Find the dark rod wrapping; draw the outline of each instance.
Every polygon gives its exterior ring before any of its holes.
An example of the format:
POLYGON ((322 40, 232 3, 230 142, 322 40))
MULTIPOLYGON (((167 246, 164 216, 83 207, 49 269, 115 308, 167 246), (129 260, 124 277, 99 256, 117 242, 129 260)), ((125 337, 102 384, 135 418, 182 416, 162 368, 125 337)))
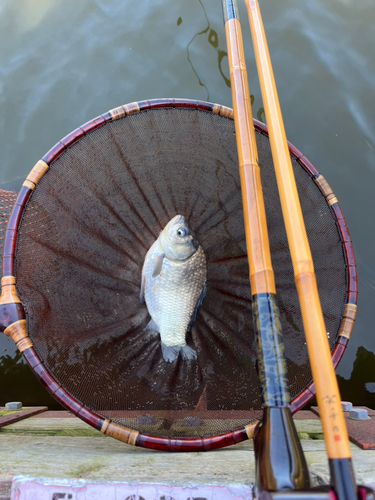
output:
POLYGON ((288 406, 290 402, 289 384, 288 379, 284 345, 277 298, 275 294, 264 293, 254 295, 252 304, 254 331, 256 343, 256 348, 258 367, 258 373, 263 407, 278 406, 288 406))
POLYGON ((331 483, 334 489, 336 494, 336 498, 340 500, 357 500, 357 488, 353 471, 352 463, 350 458, 345 458, 343 459, 329 459, 329 466, 331 477, 331 483))
POLYGON ((265 491, 277 491, 286 488, 292 490, 307 490, 310 486, 309 472, 308 468, 293 420, 291 413, 288 407, 276 407, 272 408, 268 407, 263 410, 263 417, 254 434, 254 449, 256 460, 256 485, 259 492, 265 491))

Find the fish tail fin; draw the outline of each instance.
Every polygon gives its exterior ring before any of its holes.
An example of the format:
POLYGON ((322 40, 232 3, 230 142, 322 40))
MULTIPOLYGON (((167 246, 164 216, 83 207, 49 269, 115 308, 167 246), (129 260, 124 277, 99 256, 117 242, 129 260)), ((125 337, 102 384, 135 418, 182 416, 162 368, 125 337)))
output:
POLYGON ((162 342, 161 341, 161 346, 162 354, 163 358, 166 363, 171 363, 175 361, 178 357, 181 349, 181 346, 177 345, 173 346, 167 346, 162 342))
POLYGON ((197 358, 197 352, 193 349, 187 345, 181 347, 180 353, 181 355, 181 357, 184 361, 189 360, 196 360, 197 358))

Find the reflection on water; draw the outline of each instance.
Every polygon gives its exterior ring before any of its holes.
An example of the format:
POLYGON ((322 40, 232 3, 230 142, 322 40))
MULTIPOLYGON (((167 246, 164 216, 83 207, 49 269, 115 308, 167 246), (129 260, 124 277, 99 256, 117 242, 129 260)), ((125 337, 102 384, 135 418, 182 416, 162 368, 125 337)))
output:
POLYGON ((51 409, 62 409, 58 402, 47 392, 36 378, 31 372, 29 368, 23 360, 21 353, 15 350, 13 355, 6 354, 0 357, 0 393, 1 395, 0 406, 4 406, 5 402, 14 401, 21 401, 24 406, 47 406, 51 409))
POLYGON ((349 379, 348 380, 338 374, 338 379, 341 396, 344 401, 350 401, 355 406, 366 406, 370 408, 375 408, 375 354, 369 351, 363 347, 359 347, 357 351, 356 358, 353 365, 353 369, 349 379))
MULTIPOLYGON (((187 59, 189 62, 193 71, 196 76, 200 86, 204 87, 207 93, 205 100, 210 102, 209 88, 202 81, 191 59, 189 50, 190 46, 198 36, 206 34, 208 43, 217 51, 217 62, 219 71, 227 87, 231 88, 230 79, 225 74, 228 68, 227 52, 219 48, 219 39, 218 34, 215 30, 211 28, 209 20, 204 6, 201 0, 197 0, 201 6, 207 23, 207 27, 193 36, 189 42, 186 49, 187 55, 187 59), (223 63, 224 65, 224 71, 223 68, 223 63)), ((265 122, 264 107, 260 107, 256 112, 256 116, 259 121, 265 122)), ((181 25, 183 21, 180 16, 177 21, 177 26, 181 25)), ((251 93, 250 97, 252 106, 254 103, 255 97, 251 93)))
POLYGON ((206 100, 209 101, 209 91, 206 85, 202 82, 197 73, 192 63, 190 58, 189 47, 196 37, 208 33, 207 39, 210 45, 217 51, 218 57, 218 66, 220 73, 224 80, 226 85, 230 88, 230 80, 225 75, 222 68, 222 64, 223 58, 227 57, 227 52, 222 50, 218 46, 219 44, 217 32, 210 27, 210 23, 205 9, 203 3, 199 0, 198 1, 202 8, 205 18, 207 22, 207 27, 203 30, 195 34, 189 42, 187 46, 187 58, 194 72, 198 79, 200 85, 204 87, 207 91, 207 95, 206 100))
MULTIPOLYGON (((198 80, 199 85, 205 88, 207 93, 206 100, 208 101, 210 100, 208 87, 201 80, 191 60, 189 49, 190 46, 198 36, 208 34, 207 39, 208 43, 217 51, 218 57, 218 67, 221 75, 224 80, 226 85, 230 88, 230 80, 225 75, 222 68, 222 64, 223 58, 227 57, 227 52, 222 50, 218 46, 219 44, 217 32, 211 28, 209 20, 207 16, 206 10, 201 0, 198 0, 204 14, 205 19, 207 23, 207 27, 194 35, 189 42, 186 49, 187 53, 187 58, 190 64, 192 69, 198 80)), ((183 22, 180 16, 177 23, 178 26, 183 22)))
POLYGON ((10 29, 13 33, 17 32, 22 35, 40 26, 57 6, 63 0, 55 0, 52 2, 49 0, 17 0, 17 2, 2 2, 3 6, 2 16, 3 15, 7 16, 7 23, 10 29))
MULTIPOLYGON (((136 3, 129 0, 54 0, 1 0, 0 5, 0 187, 17 191, 32 167, 57 141, 86 121, 123 103, 159 97, 179 97, 208 100, 229 106, 231 102, 221 7, 216 0, 141 0, 136 3)), ((373 311, 375 300, 375 241, 373 227, 375 208, 373 192, 375 184, 375 53, 375 3, 371 0, 312 0, 302 3, 298 0, 285 2, 264 2, 261 7, 288 137, 310 160, 326 178, 338 198, 352 237, 358 266, 359 288, 358 313, 351 341, 338 369, 341 385, 347 399, 353 399, 360 393, 370 407, 374 380, 368 377, 361 380, 351 375, 362 370, 355 356, 375 353, 375 336, 373 332, 373 311)), ((0 335, 1 380, 16 380, 17 391, 31 383, 29 392, 37 393, 39 385, 18 358, 10 369, 15 350, 10 340, 0 335)), ((239 6, 254 116, 264 121, 246 12, 242 1, 239 6)), ((13 384, 6 382, 1 391, 2 397, 13 384)), ((14 399, 8 391, 7 399, 14 399)))

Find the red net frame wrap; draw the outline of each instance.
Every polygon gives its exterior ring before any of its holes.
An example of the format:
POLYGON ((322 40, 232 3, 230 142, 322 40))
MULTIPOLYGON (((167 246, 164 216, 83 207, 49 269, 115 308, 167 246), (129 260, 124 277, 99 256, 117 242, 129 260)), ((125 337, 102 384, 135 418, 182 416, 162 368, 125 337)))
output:
MULTIPOLYGON (((61 140, 36 164, 21 188, 10 215, 4 238, 2 292, 0 303, 0 319, 5 334, 11 336, 35 375, 59 403, 96 429, 128 444, 169 451, 204 451, 234 444, 250 438, 256 421, 261 414, 252 328, 251 302, 232 110, 216 104, 180 99, 159 99, 123 105, 90 121, 61 140), (138 301, 144 255, 167 222, 178 213, 186 216, 206 254, 208 271, 207 293, 186 341, 197 350, 199 359, 166 364, 160 355, 160 341, 145 330, 149 317, 146 306, 138 301)), ((338 202, 325 179, 294 146, 288 143, 313 257, 334 367, 340 362, 350 336, 356 312, 357 280, 355 261, 349 233, 338 202)), ((266 125, 254 121, 283 331, 292 399, 291 412, 301 409, 314 395, 292 269, 273 171, 266 125)), ((3 220, 8 220, 9 208, 3 210, 3 220)))

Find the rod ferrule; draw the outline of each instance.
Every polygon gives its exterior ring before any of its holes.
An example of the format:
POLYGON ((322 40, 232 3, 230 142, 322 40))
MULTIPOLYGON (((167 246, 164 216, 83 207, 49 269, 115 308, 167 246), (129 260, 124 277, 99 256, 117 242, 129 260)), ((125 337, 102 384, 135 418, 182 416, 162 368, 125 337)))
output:
POLYGON ((239 19, 238 9, 236 0, 222 0, 223 13, 224 21, 224 25, 228 20, 233 19, 239 19))

